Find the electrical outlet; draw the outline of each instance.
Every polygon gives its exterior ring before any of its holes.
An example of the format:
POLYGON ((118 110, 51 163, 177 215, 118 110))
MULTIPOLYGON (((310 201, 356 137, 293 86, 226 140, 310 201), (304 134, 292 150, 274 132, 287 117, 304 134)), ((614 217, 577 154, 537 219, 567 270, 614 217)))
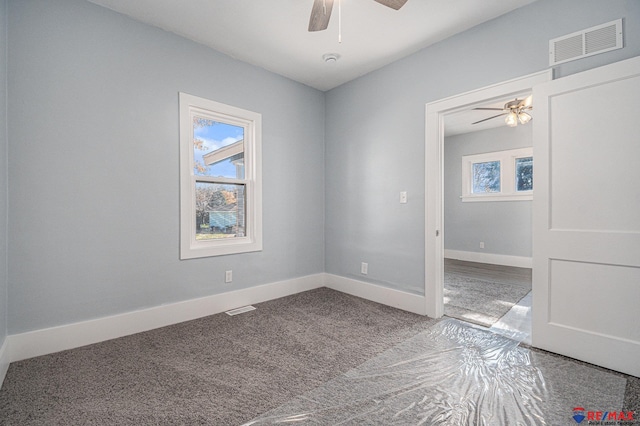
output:
POLYGON ((232 270, 227 270, 225 273, 225 283, 231 283, 232 281, 232 270))
POLYGON ((480 242, 480 244, 479 244, 481 249, 484 249, 485 248, 485 244, 484 242, 480 242))
POLYGON ((362 262, 361 265, 361 274, 362 274, 366 275, 368 272, 368 263, 362 262))

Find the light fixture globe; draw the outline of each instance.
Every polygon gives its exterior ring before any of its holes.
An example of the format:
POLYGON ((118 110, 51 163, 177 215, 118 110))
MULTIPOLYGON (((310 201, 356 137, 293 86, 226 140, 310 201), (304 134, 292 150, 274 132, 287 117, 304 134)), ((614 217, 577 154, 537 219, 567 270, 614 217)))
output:
POLYGON ((520 112, 518 115, 518 119, 521 124, 525 124, 529 122, 532 118, 528 113, 524 112, 520 112))
POLYGON ((515 111, 511 111, 505 118, 505 123, 510 127, 516 127, 518 123, 518 116, 515 111))

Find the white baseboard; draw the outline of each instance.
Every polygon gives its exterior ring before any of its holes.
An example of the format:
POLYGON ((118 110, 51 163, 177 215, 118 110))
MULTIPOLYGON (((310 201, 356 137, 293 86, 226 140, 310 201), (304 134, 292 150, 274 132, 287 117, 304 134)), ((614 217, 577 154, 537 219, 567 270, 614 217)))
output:
POLYGON ((83 346, 154 329, 215 314, 239 307, 283 297, 324 286, 324 273, 312 275, 204 297, 107 317, 7 336, 3 347, 4 359, 12 362, 83 346))
POLYGON ((526 257, 506 255, 487 253, 473 252, 444 249, 444 257, 446 258, 466 261, 499 265, 526 268, 532 268, 532 257, 526 257))
POLYGON ((0 390, 9 367, 11 361, 9 357, 8 342, 8 335, 0 348, 0 390))
POLYGON ((325 286, 338 291, 397 308, 422 315, 426 315, 426 305, 424 296, 414 294, 344 277, 331 274, 325 274, 325 286))

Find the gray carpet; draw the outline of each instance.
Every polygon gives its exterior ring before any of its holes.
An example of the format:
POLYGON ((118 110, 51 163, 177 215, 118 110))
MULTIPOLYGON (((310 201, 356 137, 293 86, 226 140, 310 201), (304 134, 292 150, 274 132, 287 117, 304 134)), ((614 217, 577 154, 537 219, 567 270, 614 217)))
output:
POLYGON ((324 288, 256 305, 257 310, 232 317, 221 314, 139 334, 11 364, 0 394, 0 425, 117 425, 182 424, 239 425, 308 391, 429 327, 434 322, 429 319, 324 288))
POLYGON ((509 311, 522 298, 531 291, 531 283, 520 280, 500 281, 489 279, 483 279, 456 272, 445 272, 444 281, 445 315, 484 326, 490 327, 509 311))
MULTIPOLYGON (((256 305, 257 310, 233 317, 221 314, 152 331, 11 364, 0 394, 0 425, 241 425, 340 379, 344 375, 353 375, 363 363, 377 362, 378 355, 402 351, 437 323, 429 319, 326 289, 320 289, 256 305)), ((622 405, 628 410, 640 411, 638 379, 544 352, 533 350, 532 362, 546 381, 547 405, 563 416, 576 403, 588 402, 596 409, 616 409, 620 404, 621 392, 626 392, 622 405), (600 383, 608 389, 607 395, 602 394, 600 383)), ((518 357, 506 357, 501 375, 508 378, 518 357)), ((433 362, 424 375, 440 375, 445 366, 433 362)), ((472 348, 465 352, 472 362, 483 353, 472 348)), ((441 392, 433 403, 452 401, 449 395, 441 392)), ((418 356, 425 356, 421 346, 412 345, 418 356)), ((374 418, 369 424, 385 424, 374 418)), ((365 382, 364 389, 373 388, 373 384, 365 382)), ((450 409, 442 406, 442 416, 450 409)), ((356 420, 345 424, 364 424, 356 420)))
POLYGON ((571 424, 574 406, 578 403, 584 407, 608 407, 602 410, 619 412, 623 407, 626 379, 619 374, 544 352, 519 347, 518 342, 454 319, 446 319, 334 380, 283 405, 246 425, 304 424, 335 425, 349 424, 382 425, 460 425, 479 426, 502 425, 558 425, 571 424))

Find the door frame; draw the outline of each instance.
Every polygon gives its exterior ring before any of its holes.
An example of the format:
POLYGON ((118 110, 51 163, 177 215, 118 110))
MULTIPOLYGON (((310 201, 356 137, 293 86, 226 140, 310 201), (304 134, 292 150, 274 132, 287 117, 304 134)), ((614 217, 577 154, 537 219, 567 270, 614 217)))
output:
POLYGON ((443 284, 444 268, 443 264, 444 252, 444 203, 443 199, 444 169, 444 115, 461 111, 481 102, 491 101, 532 90, 535 85, 549 81, 553 79, 553 70, 549 69, 537 73, 531 74, 436 101, 426 104, 425 131, 425 290, 425 311, 427 316, 438 319, 444 315, 443 284))

